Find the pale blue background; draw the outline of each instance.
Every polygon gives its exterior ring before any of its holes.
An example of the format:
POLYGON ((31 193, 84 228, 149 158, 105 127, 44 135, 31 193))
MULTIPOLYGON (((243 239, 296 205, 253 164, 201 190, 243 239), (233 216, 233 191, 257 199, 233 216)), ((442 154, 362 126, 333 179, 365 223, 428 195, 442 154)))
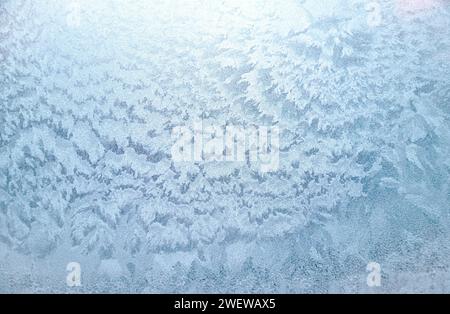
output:
POLYGON ((450 233, 450 7, 447 1, 436 1, 421 9, 393 0, 379 0, 381 18, 376 26, 366 7, 369 1, 261 1, 150 1, 80 0, 79 13, 71 1, 36 1, 0 0, 0 292, 450 292, 450 233), (279 125, 281 132, 280 170, 265 176, 244 165, 216 163, 173 163, 170 155, 172 127, 189 124, 198 119, 217 125, 279 125), (82 267, 82 288, 66 287, 66 264, 77 261, 82 267), (378 262, 382 269, 382 287, 367 287, 367 263, 378 262))

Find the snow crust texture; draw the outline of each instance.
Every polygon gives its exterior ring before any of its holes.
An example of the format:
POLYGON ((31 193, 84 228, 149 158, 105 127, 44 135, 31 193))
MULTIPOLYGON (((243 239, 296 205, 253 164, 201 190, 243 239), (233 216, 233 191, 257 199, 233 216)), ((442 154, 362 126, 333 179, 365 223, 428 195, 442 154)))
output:
POLYGON ((450 292, 450 9, 449 1, 282 0, 141 1, 95 0, 64 1, 46 0, 0 0, 0 292, 445 292, 450 292), (200 120, 213 125, 276 126, 280 128, 280 165, 277 171, 262 173, 245 163, 201 162, 175 163, 171 157, 172 128, 200 120), (82 287, 70 287, 66 285, 67 263, 81 263, 82 287), (368 287, 366 265, 372 261, 380 264, 382 273, 381 287, 368 287))

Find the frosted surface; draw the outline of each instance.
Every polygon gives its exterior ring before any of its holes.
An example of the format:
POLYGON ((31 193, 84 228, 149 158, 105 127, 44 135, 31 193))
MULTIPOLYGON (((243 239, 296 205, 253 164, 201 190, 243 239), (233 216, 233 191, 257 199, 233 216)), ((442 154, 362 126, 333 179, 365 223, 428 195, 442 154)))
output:
POLYGON ((359 0, 207 1, 28 0, 0 0, 0 292, 450 292, 450 3, 446 1, 359 0), (280 129, 280 163, 278 171, 262 174, 244 164, 212 162, 174 163, 171 157, 173 127, 199 120, 221 125, 277 125, 280 129), (82 287, 68 287, 66 265, 72 261, 81 264, 82 287), (366 285, 368 262, 380 263, 383 283, 377 288, 366 285))

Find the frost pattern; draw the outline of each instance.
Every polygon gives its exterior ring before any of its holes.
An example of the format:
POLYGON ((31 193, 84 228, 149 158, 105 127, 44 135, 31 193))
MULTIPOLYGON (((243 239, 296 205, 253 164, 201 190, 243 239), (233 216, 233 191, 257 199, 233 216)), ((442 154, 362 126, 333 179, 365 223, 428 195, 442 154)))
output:
POLYGON ((366 285, 366 265, 373 260, 383 265, 383 284, 377 292, 450 292, 450 131, 450 7, 447 1, 431 1, 435 7, 403 9, 404 1, 380 0, 383 22, 377 27, 367 26, 366 0, 337 1, 297 0, 272 1, 80 0, 79 26, 67 24, 71 1, 41 0, 1 0, 0 5, 0 291, 189 292, 372 292, 366 285), (218 125, 278 125, 281 131, 280 170, 264 175, 247 166, 222 163, 173 163, 170 155, 172 127, 189 124, 200 119, 218 125), (83 269, 83 286, 75 289, 65 286, 66 264, 78 260, 83 269))

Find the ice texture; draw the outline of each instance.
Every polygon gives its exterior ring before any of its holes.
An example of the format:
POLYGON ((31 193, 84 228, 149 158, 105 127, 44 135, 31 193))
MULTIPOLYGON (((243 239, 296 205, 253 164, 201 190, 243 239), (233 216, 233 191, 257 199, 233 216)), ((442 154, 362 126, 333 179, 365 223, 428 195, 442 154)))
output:
POLYGON ((297 292, 450 292, 450 5, 449 1, 353 0, 291 0, 275 1, 253 0, 132 0, 0 0, 0 292, 297 292), (280 170, 264 174, 245 164, 213 162, 176 163, 171 159, 172 128, 200 120, 217 125, 277 125, 280 129, 280 170), (380 264, 382 273, 381 287, 368 287, 366 265, 372 261, 380 264), (82 287, 70 287, 66 285, 67 263, 80 263, 82 287))

